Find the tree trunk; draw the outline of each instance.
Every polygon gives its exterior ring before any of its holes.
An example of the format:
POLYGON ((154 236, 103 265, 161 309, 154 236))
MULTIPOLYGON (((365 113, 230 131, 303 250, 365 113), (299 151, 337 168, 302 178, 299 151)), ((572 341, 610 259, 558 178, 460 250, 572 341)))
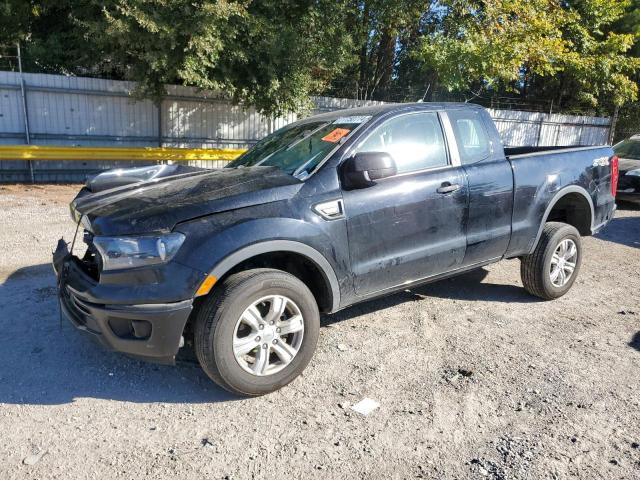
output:
POLYGON ((359 85, 359 89, 358 99, 367 99, 369 70, 368 52, 369 40, 368 29, 369 31, 369 8, 365 1, 362 17, 362 21, 363 43, 360 50, 359 85))
POLYGON ((613 115, 610 121, 611 121, 610 125, 608 142, 611 146, 612 145, 615 138, 615 130, 619 115, 619 106, 616 105, 614 109, 613 115))
POLYGON ((374 86, 371 92, 371 97, 374 98, 374 92, 376 98, 384 100, 391 82, 395 60, 395 56, 396 36, 391 33, 390 29, 386 29, 382 35, 378 48, 377 56, 376 77, 374 80, 374 86))

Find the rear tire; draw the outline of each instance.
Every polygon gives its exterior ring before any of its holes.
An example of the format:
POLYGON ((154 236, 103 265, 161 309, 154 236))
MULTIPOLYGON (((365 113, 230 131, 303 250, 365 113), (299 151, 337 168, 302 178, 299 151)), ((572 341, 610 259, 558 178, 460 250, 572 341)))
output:
POLYGON ((545 224, 540 238, 534 252, 521 258, 521 277, 525 290, 535 296, 548 300, 556 299, 567 293, 572 286, 579 272, 582 257, 581 252, 581 241, 579 232, 573 226, 558 222, 550 222, 545 224))
POLYGON ((220 386, 233 393, 245 396, 257 396, 272 392, 286 385, 302 373, 313 355, 318 340, 320 321, 317 303, 312 293, 299 279, 285 272, 272 269, 254 269, 231 275, 215 288, 196 313, 194 333, 195 352, 201 366, 207 375, 220 386))

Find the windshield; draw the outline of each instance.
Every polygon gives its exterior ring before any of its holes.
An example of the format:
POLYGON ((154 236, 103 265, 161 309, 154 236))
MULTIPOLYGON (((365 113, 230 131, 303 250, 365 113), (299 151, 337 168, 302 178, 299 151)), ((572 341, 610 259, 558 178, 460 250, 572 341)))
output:
POLYGON ((370 116, 351 116, 312 121, 287 126, 266 137, 244 154, 226 166, 230 168, 257 166, 275 166, 287 173, 304 180, 327 155, 336 146, 346 140, 357 127, 368 120, 370 116))
POLYGON ((617 156, 628 159, 633 159, 640 160, 640 138, 638 139, 628 139, 621 142, 614 146, 613 149, 617 156))

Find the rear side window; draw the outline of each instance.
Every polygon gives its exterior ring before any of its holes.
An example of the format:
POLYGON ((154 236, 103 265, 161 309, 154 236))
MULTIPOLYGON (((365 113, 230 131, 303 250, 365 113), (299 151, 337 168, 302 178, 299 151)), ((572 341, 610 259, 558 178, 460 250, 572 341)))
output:
POLYGON ((479 111, 454 110, 447 112, 453 128, 462 164, 470 164, 484 159, 488 157, 490 153, 490 141, 479 111))
POLYGON ((391 155, 395 162, 399 173, 403 173, 447 165, 448 164, 443 133, 436 113, 432 112, 419 113, 402 115, 391 119, 376 128, 358 148, 357 152, 385 152, 391 155))

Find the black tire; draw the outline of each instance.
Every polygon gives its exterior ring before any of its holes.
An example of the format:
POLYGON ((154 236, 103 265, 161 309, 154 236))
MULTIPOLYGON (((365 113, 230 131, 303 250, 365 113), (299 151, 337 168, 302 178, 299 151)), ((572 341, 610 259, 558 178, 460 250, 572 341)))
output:
POLYGON ((525 290, 535 296, 548 300, 559 298, 568 292, 578 275, 582 258, 580 235, 576 228, 568 224, 557 222, 550 222, 545 224, 541 236, 533 253, 521 258, 521 277, 525 290), (551 264, 553 255, 560 243, 566 239, 571 239, 575 244, 577 251, 577 255, 573 272, 563 286, 554 285, 550 277, 551 264))
POLYGON ((213 290, 196 313, 194 332, 195 353, 201 366, 207 375, 220 386, 235 394, 245 396, 257 396, 272 392, 286 385, 300 375, 311 359, 315 350, 319 333, 320 321, 318 307, 313 295, 304 283, 294 276, 280 270, 268 269, 254 269, 231 275, 213 290), (235 357, 232 344, 238 319, 252 303, 267 295, 283 295, 294 301, 303 317, 304 331, 298 352, 291 362, 279 372, 264 376, 253 375, 242 368, 235 357))

